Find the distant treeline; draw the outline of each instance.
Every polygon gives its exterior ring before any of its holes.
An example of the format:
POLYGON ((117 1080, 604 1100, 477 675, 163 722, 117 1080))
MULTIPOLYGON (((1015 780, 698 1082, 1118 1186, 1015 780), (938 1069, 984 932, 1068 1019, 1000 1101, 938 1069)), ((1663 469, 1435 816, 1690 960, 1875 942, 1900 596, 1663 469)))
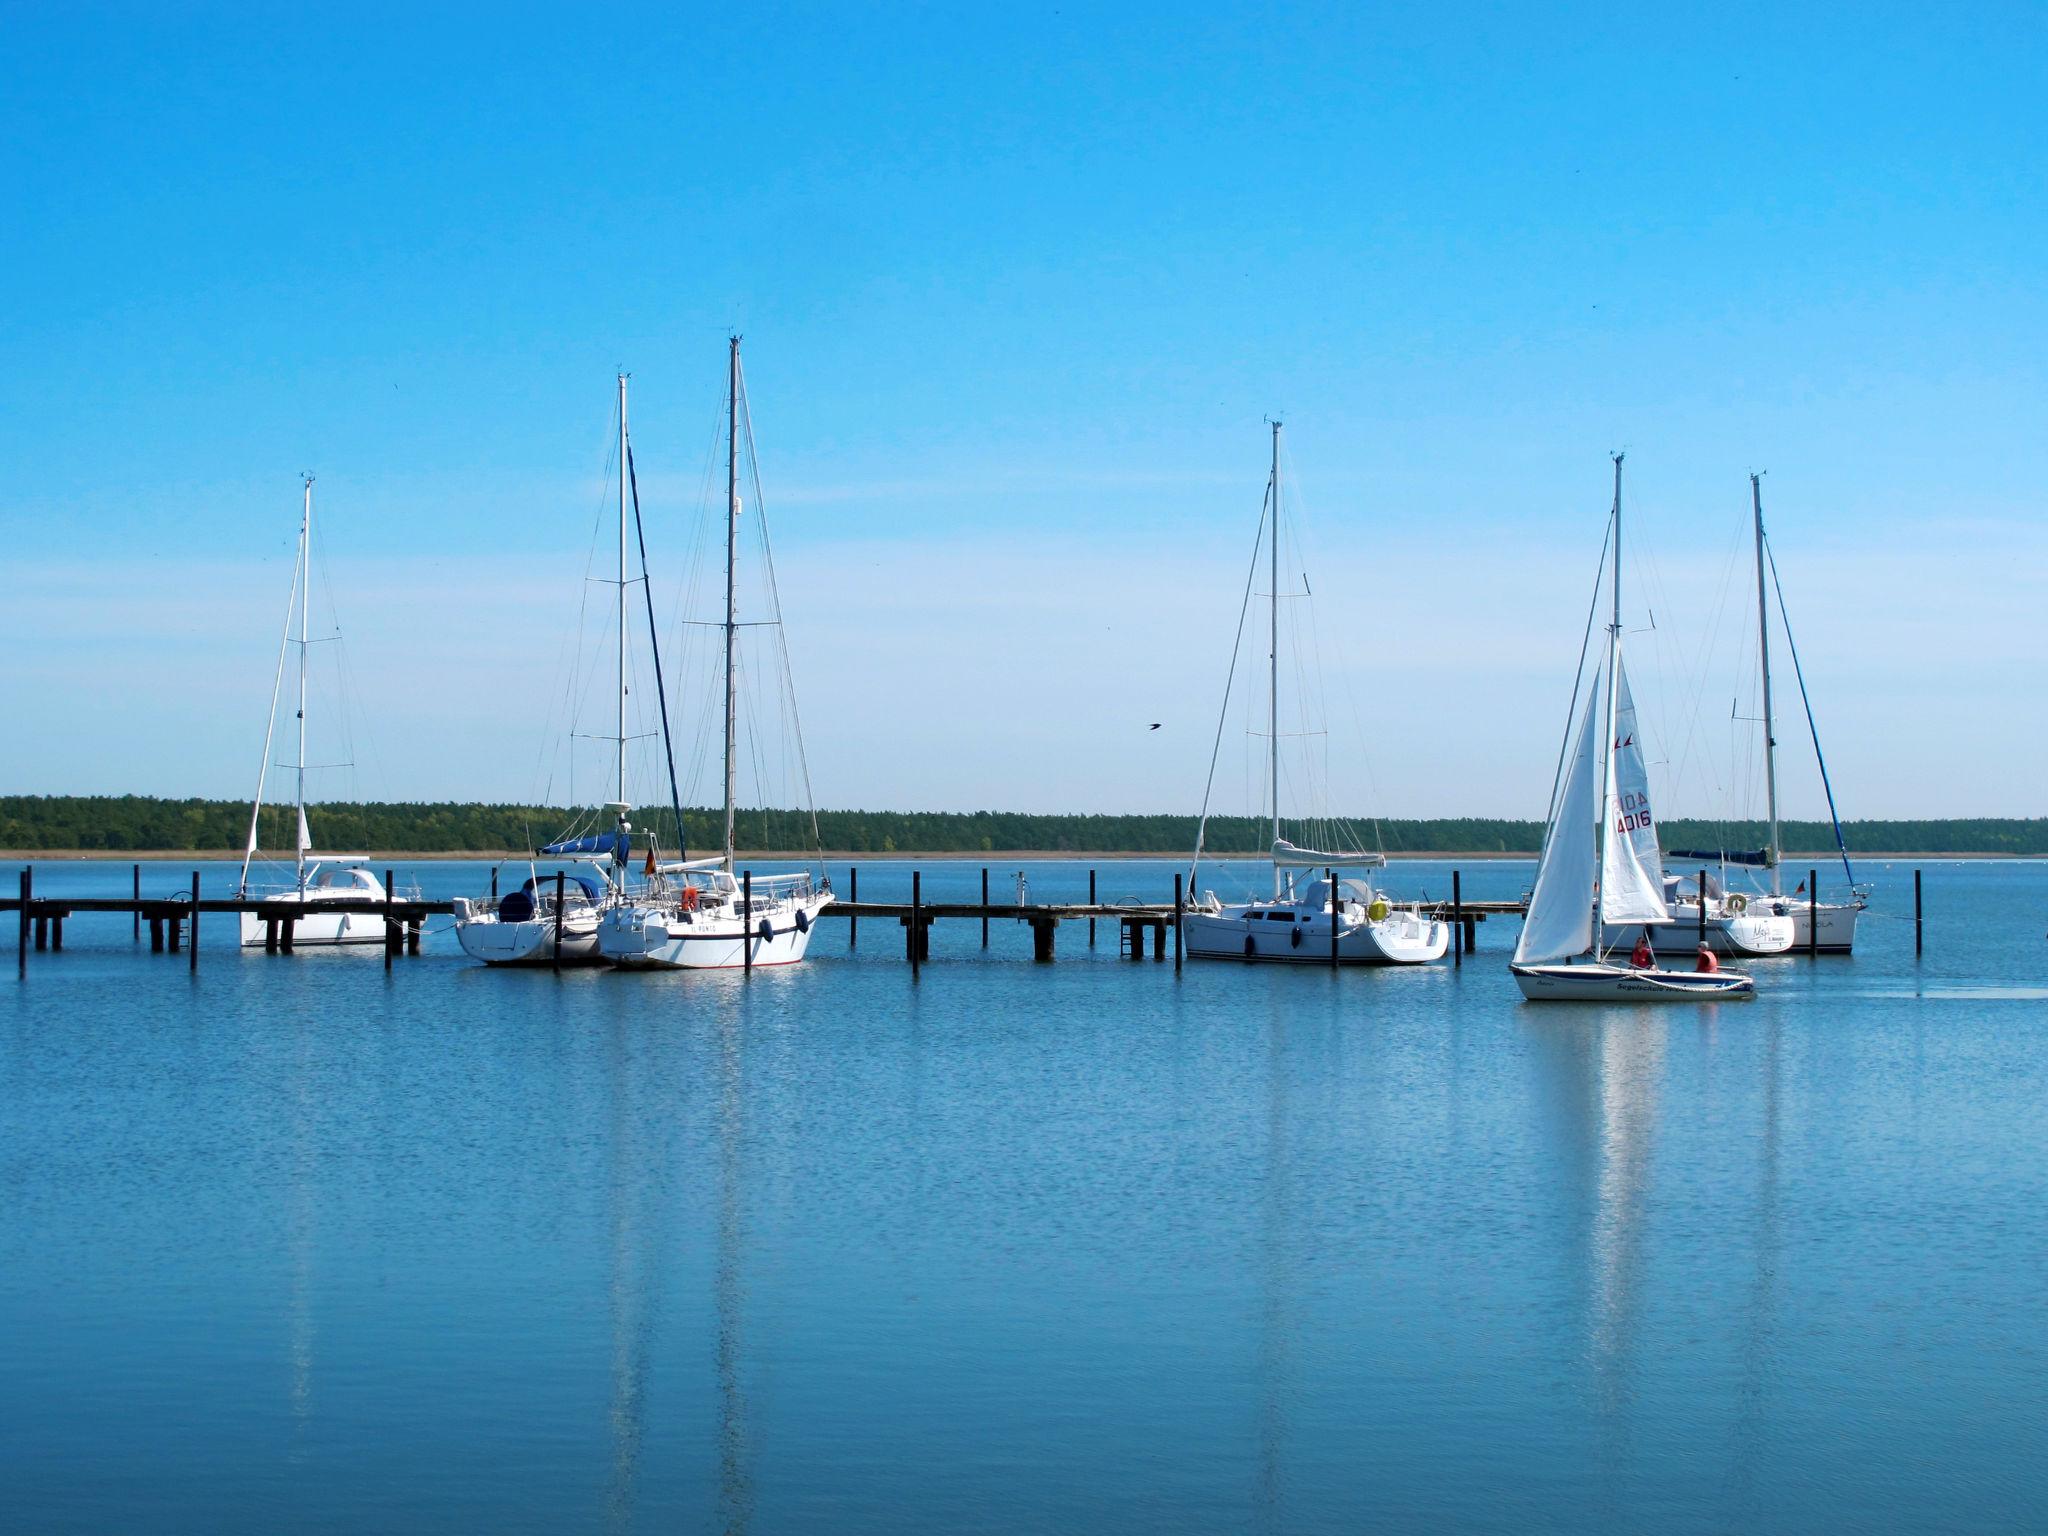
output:
MULTIPOLYGON (((1040 815, 998 812, 949 813, 848 810, 817 813, 818 843, 838 854, 1019 852, 1184 854, 1191 850, 1197 821, 1188 815, 1040 815)), ((246 839, 249 813, 246 803, 140 797, 0 796, 0 848, 65 851, 189 851, 239 849, 246 839)), ((309 812, 316 844, 323 850, 404 853, 481 853, 532 849, 567 832, 605 830, 601 812, 515 805, 452 803, 366 803, 316 806, 309 812)), ((2048 819, 1964 819, 1851 822, 1846 829, 1851 851, 2048 856, 2048 819)), ((1379 821, 1377 834, 1388 853, 1533 854, 1542 829, 1533 821, 1458 818, 1379 821)), ((739 817, 737 842, 746 849, 800 850, 812 846, 809 816, 793 811, 745 811, 739 817)), ((1669 820, 1662 824, 1662 842, 1671 849, 1757 849, 1764 842, 1762 824, 1669 820)), ((1255 817, 1210 818, 1206 847, 1216 854, 1258 854, 1268 846, 1269 825, 1255 817)), ((1832 831, 1824 822, 1787 822, 1782 830, 1789 857, 1826 857, 1833 849, 1832 831)), ((722 834, 720 812, 700 808, 683 813, 689 851, 717 848, 722 834)), ((260 843, 267 850, 290 850, 294 840, 291 808, 266 807, 260 843)), ((645 807, 633 814, 636 827, 676 847, 672 815, 645 807)))

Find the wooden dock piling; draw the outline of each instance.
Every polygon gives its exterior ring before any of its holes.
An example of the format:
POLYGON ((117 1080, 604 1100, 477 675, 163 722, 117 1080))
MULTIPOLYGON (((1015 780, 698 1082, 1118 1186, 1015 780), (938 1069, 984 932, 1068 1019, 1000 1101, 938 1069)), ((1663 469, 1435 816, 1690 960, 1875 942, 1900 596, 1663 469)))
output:
POLYGON ((555 918, 552 931, 551 966, 556 971, 560 970, 563 924, 562 920, 565 889, 565 873, 559 870, 555 874, 555 918))
POLYGON ((383 911, 383 938, 384 968, 388 971, 391 967, 400 942, 400 931, 393 918, 392 903, 392 871, 387 869, 385 873, 383 911))
POLYGON ((989 914, 989 872, 987 867, 983 867, 980 872, 981 880, 981 902, 982 906, 981 927, 981 946, 985 951, 989 946, 990 933, 989 914))
POLYGON ((31 866, 25 864, 19 876, 20 903, 19 912, 18 975, 26 976, 28 946, 30 942, 30 903, 32 896, 32 881, 31 866))
POLYGON ((1339 949, 1341 908, 1339 891, 1333 867, 1325 871, 1330 895, 1330 930, 1329 963, 1334 972, 1340 965, 1339 949))
POLYGON ((1808 880, 1809 910, 1809 935, 1808 958, 1817 958, 1818 952, 1817 901, 1817 870, 1810 870, 1808 880))
MULTIPOLYGON (((1096 872, 1092 867, 1089 872, 1088 891, 1088 904, 1092 907, 1097 904, 1097 883, 1096 872)), ((1096 921, 1091 917, 1088 922, 1088 947, 1092 949, 1096 946, 1096 921)))
POLYGON ((132 867, 132 894, 136 907, 133 917, 133 939, 139 943, 141 928, 140 864, 136 863, 132 867))
POLYGON ((1452 873, 1452 903, 1453 923, 1451 938, 1455 970, 1462 968, 1463 952, 1463 933, 1465 927, 1462 898, 1461 871, 1454 869, 1452 873))
POLYGON ((1057 919, 1050 917, 1031 917, 1029 921, 1032 929, 1033 941, 1033 958, 1035 962, 1051 962, 1055 956, 1055 938, 1057 919))
POLYGON ((1916 958, 1924 952, 1923 906, 1922 897, 1922 871, 1917 867, 1914 872, 1914 929, 1916 958))
POLYGON ((1176 872, 1174 879, 1174 966, 1177 973, 1182 968, 1184 947, 1183 940, 1183 922, 1185 907, 1184 874, 1176 872))
MULTIPOLYGON (((849 901, 856 904, 859 900, 858 893, 858 866, 849 866, 849 901)), ((854 916, 848 918, 849 936, 849 952, 857 947, 858 917, 854 916)))
POLYGON ((198 963, 200 928, 200 873, 195 869, 192 873, 191 898, 192 904, 189 928, 187 957, 188 961, 188 973, 196 973, 198 963))
POLYGON ((754 928, 751 893, 751 871, 742 871, 743 912, 744 935, 743 940, 743 971, 750 976, 753 963, 753 955, 756 938, 754 928))

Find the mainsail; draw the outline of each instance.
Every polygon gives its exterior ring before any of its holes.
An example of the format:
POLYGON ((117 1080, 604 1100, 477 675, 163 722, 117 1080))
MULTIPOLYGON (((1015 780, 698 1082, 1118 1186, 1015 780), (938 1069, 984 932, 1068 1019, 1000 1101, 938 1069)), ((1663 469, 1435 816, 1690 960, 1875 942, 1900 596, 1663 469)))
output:
POLYGON ((1538 964, 1584 954, 1593 947, 1592 904, 1596 873, 1600 763, 1599 741, 1606 714, 1598 678, 1588 696, 1583 721, 1553 816, 1513 960, 1518 964, 1538 964))
POLYGON ((1606 923, 1663 923, 1672 920, 1663 898, 1663 872, 1637 719, 1624 666, 1616 659, 1617 684, 1612 788, 1607 809, 1608 825, 1600 894, 1601 916, 1606 923))

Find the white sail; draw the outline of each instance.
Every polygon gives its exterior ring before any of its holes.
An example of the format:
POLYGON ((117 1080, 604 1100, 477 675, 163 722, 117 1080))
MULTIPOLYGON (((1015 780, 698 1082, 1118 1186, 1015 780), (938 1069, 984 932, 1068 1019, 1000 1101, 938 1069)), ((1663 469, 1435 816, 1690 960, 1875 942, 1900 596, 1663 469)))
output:
POLYGON ((311 852, 314 846, 304 808, 302 804, 298 809, 298 851, 302 854, 311 852))
POLYGON ((1616 657, 1617 693, 1612 784, 1607 811, 1608 825, 1600 899, 1601 917, 1607 923, 1664 923, 1672 920, 1663 897, 1663 872, 1638 724, 1625 669, 1616 657))
POLYGON ((1593 948, 1593 895, 1597 858, 1596 841, 1600 770, 1599 736, 1606 715, 1597 678, 1588 698, 1581 728, 1552 819, 1514 958, 1516 964, 1537 964, 1585 954, 1593 948))

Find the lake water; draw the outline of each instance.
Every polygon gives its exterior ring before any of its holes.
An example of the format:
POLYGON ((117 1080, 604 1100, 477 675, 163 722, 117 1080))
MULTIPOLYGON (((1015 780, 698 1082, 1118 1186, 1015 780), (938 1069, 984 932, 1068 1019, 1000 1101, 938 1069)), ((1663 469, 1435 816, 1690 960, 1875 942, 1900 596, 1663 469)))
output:
MULTIPOLYGON (((2048 866, 1927 864, 1928 954, 1913 957, 1910 868, 1871 866, 1878 892, 1853 958, 1762 962, 1756 1003, 1667 1011, 1522 1005, 1504 967, 1518 925, 1488 921, 1463 968, 1356 972, 1130 963, 1066 925, 1055 964, 1033 966, 1027 927, 946 923, 914 982, 897 925, 826 923, 806 966, 742 976, 486 972, 441 935, 387 972, 380 953, 238 954, 228 919, 210 921, 198 971, 133 943, 127 918, 76 918, 0 1006, 0 1526, 27 1531, 1640 1531, 2043 1530, 2048 1500, 2048 866)), ((1102 897, 1170 898, 1171 864, 1100 863, 1102 897)), ((36 890, 126 893, 128 866, 46 864, 36 890)), ((1086 865, 1029 864, 1033 900, 1084 893, 1086 865)), ((1528 864, 1468 866, 1468 896, 1516 895, 1528 864)), ((480 865, 418 865, 427 895, 479 891, 480 865)), ((978 865, 927 864, 931 900, 978 894, 978 865)), ((909 865, 861 864, 863 897, 907 895, 909 865)), ((1447 866, 1401 864, 1396 887, 1447 891, 1447 866)), ((145 889, 177 889, 189 866, 155 866, 145 889)))

